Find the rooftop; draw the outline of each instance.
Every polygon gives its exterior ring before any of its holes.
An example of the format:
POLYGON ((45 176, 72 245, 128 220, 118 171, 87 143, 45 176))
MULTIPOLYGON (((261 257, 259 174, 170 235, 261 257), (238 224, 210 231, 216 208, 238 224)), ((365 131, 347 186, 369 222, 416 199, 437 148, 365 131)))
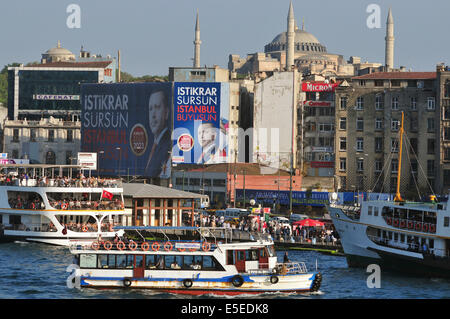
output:
POLYGON ((113 61, 97 61, 93 62, 57 62, 38 64, 29 66, 29 68, 105 68, 110 65, 113 61))
POLYGON ((159 198, 182 199, 198 199, 203 198, 208 196, 195 193, 183 191, 151 184, 133 183, 123 183, 123 194, 125 197, 140 198, 159 198))
POLYGON ((423 80, 436 79, 437 75, 436 72, 375 72, 368 74, 354 77, 351 79, 360 80, 380 80, 384 79, 389 80, 387 79, 404 80, 423 80))

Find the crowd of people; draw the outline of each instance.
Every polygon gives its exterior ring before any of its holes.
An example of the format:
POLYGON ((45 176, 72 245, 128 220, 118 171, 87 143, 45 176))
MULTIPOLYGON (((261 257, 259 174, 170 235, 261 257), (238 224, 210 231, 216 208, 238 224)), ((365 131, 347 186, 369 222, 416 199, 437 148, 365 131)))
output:
POLYGON ((76 177, 64 176, 57 176, 52 179, 49 175, 39 176, 30 175, 26 173, 14 174, 0 174, 0 185, 15 186, 27 186, 50 187, 87 187, 116 188, 121 186, 119 180, 109 178, 87 177, 82 173, 78 173, 76 177))
POLYGON ((254 216, 244 216, 231 220, 227 220, 222 216, 218 217, 213 214, 209 215, 203 214, 198 214, 194 221, 194 225, 198 227, 222 227, 240 230, 243 231, 258 232, 270 235, 274 241, 295 243, 296 242, 316 244, 338 245, 339 237, 332 224, 326 224, 321 227, 303 227, 286 223, 283 223, 272 219, 267 222, 254 216))
POLYGON ((54 208, 60 210, 119 210, 123 209, 123 202, 117 198, 113 200, 104 200, 106 201, 98 200, 93 200, 85 199, 81 200, 77 199, 69 199, 67 198, 62 200, 56 200, 50 201, 50 205, 54 208))

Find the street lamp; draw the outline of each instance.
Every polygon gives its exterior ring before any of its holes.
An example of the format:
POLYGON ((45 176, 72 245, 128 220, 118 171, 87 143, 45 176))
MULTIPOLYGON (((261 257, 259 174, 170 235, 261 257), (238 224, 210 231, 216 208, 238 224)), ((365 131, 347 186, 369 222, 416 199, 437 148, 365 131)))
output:
POLYGON ((120 168, 121 170, 121 156, 122 158, 121 153, 122 155, 121 149, 120 147, 116 147, 116 150, 119 150, 120 153, 119 154, 118 170, 118 175, 121 180, 120 168))
POLYGON ((105 151, 101 150, 99 152, 99 161, 97 169, 97 175, 99 179, 100 164, 100 160, 104 154, 104 152, 105 151))

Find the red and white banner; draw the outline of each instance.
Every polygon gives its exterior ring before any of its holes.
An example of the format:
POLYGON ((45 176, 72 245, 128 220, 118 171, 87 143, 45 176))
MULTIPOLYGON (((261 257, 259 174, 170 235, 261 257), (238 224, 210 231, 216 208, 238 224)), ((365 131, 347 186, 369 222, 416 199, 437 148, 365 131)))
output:
POLYGON ((336 89, 335 88, 339 86, 340 82, 335 83, 315 82, 303 82, 302 85, 302 91, 305 92, 332 92, 336 89))
POLYGON ((304 106, 313 107, 332 107, 334 106, 334 102, 332 101, 304 101, 304 106))
POLYGON ((312 161, 311 163, 310 161, 311 168, 333 168, 334 166, 334 162, 330 162, 324 161, 323 162, 319 161, 312 161))
POLYGON ((106 198, 107 199, 112 200, 113 196, 113 194, 105 190, 103 190, 102 193, 102 198, 106 198))

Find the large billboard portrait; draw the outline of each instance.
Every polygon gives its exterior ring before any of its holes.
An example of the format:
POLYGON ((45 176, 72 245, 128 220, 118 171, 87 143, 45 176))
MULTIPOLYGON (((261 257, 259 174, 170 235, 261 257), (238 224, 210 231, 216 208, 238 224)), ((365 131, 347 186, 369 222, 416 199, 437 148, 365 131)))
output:
POLYGON ((184 163, 207 164, 223 163, 227 161, 227 141, 226 139, 228 127, 228 106, 221 106, 221 101, 228 91, 226 86, 219 82, 210 83, 206 82, 174 82, 174 123, 172 157, 172 163, 184 163))
POLYGON ((82 108, 81 121, 81 128, 82 140, 81 147, 83 152, 98 152, 98 158, 99 174, 104 175, 136 176, 169 178, 171 171, 170 153, 172 144, 171 137, 172 115, 171 111, 172 101, 172 83, 158 83, 149 82, 145 83, 93 84, 81 85, 81 104, 82 108))

